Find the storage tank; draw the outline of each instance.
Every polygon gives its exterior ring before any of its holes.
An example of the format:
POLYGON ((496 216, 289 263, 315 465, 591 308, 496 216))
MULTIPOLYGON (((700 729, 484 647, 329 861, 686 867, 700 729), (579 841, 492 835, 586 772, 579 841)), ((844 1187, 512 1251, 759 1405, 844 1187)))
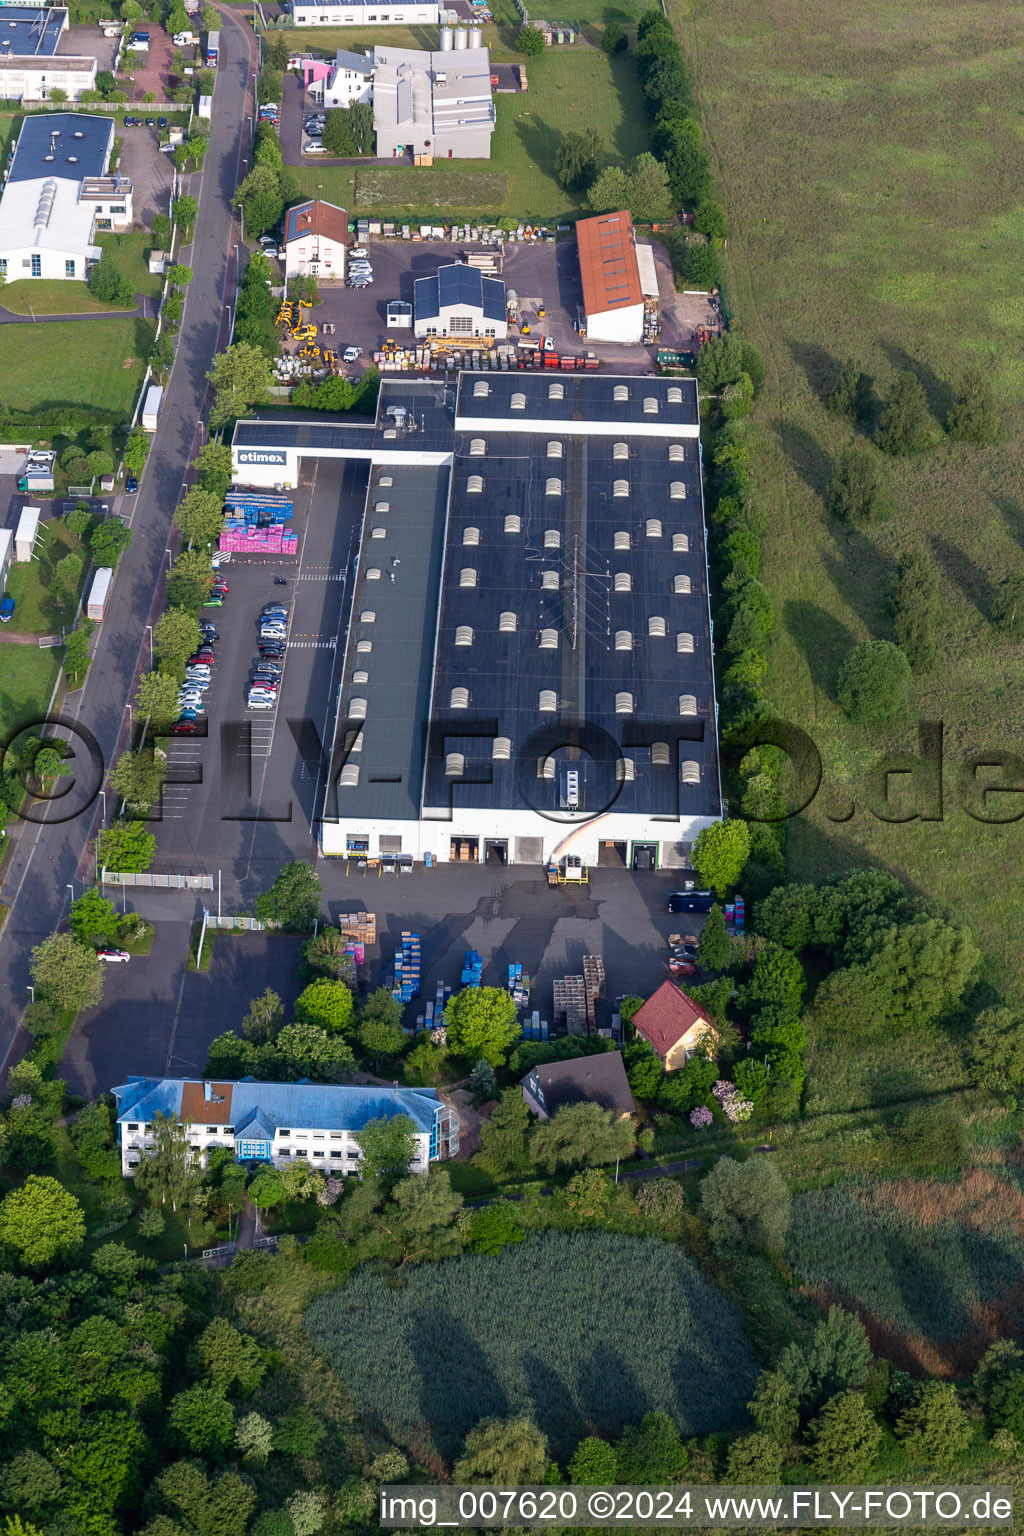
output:
POLYGON ((440 50, 443 52, 452 51, 453 47, 453 40, 452 29, 448 27, 442 27, 440 33, 440 50))
POLYGON ((455 30, 455 50, 466 50, 468 43, 468 38, 467 29, 463 27, 457 27, 455 30))
POLYGON ((482 27, 477 26, 469 28, 469 47, 474 49, 482 47, 483 43, 482 27))

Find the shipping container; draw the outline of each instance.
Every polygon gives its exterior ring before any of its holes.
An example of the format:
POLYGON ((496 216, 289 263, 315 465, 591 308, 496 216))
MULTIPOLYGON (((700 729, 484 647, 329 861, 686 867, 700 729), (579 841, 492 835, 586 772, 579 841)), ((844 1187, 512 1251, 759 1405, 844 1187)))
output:
POLYGON ((142 426, 146 431, 155 432, 157 428, 164 390, 161 386, 151 385, 147 391, 142 413, 142 426))
POLYGON ((37 506, 26 505, 21 510, 15 536, 15 560, 22 564, 31 560, 38 531, 41 509, 37 506))
POLYGON ((94 576, 87 602, 87 618, 96 621, 103 621, 106 603, 108 598, 113 576, 113 568, 98 568, 94 576))

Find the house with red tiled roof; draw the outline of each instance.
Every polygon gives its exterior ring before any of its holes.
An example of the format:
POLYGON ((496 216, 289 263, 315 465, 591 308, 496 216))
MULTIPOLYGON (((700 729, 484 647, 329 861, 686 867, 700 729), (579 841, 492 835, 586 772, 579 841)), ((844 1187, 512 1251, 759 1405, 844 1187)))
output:
POLYGON ((284 251, 286 279, 298 276, 315 276, 322 280, 344 279, 348 229, 348 217, 345 209, 321 200, 311 200, 292 207, 286 212, 282 246, 284 251))
POLYGON ((670 981, 665 981, 633 1016, 633 1023, 638 1035, 647 1041, 661 1059, 667 1072, 682 1067, 709 1034, 717 1041, 719 1032, 710 1017, 687 993, 670 981))

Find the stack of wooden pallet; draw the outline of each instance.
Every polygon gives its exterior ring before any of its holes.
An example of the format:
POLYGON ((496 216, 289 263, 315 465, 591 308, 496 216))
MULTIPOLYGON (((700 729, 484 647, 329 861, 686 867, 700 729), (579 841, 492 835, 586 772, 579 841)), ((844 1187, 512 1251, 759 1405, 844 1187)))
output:
POLYGON ((562 978, 556 978, 553 983, 555 1022, 564 1022, 568 1034, 582 1034, 587 1032, 588 1022, 588 1006, 585 984, 582 976, 569 976, 562 978))
POLYGON ((372 945, 376 943, 376 921, 374 913, 362 912, 353 912, 338 914, 337 925, 342 937, 354 940, 365 945, 372 945))

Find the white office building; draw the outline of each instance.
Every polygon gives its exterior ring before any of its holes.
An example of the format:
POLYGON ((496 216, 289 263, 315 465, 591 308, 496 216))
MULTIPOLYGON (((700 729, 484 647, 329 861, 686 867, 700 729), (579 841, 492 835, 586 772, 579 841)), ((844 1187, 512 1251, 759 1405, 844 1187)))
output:
POLYGON ((324 27, 380 25, 417 25, 438 23, 442 7, 434 0, 400 0, 390 5, 383 0, 291 0, 289 7, 291 20, 296 27, 324 27))
POLYGON ((190 1144, 204 1162, 213 1148, 227 1147, 241 1163, 267 1163, 280 1168, 301 1158, 330 1176, 357 1173, 362 1155, 357 1136, 369 1121, 405 1116, 412 1122, 416 1148, 410 1171, 427 1173, 430 1162, 457 1154, 459 1123, 454 1110, 431 1089, 294 1083, 290 1084, 131 1077, 112 1090, 117 1106, 117 1132, 124 1176, 131 1178, 153 1145, 153 1121, 158 1117, 173 1117, 187 1127, 190 1144))
POLYGON ((55 113, 26 117, 0 201, 0 271, 9 283, 23 278, 86 279, 90 265, 103 254, 96 241, 98 231, 130 229, 133 221, 133 188, 129 179, 106 174, 116 129, 113 120, 80 113, 55 113))

